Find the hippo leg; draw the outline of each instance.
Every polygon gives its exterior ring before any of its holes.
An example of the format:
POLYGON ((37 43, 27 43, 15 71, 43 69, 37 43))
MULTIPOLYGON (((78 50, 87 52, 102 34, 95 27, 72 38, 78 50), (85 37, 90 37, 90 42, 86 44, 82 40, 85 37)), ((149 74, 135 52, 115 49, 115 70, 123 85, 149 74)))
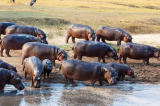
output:
POLYGON ((75 37, 72 37, 72 42, 75 43, 75 37))
POLYGON ((66 43, 68 43, 68 41, 71 36, 69 35, 70 36, 67 35, 66 39, 66 43))
POLYGON ((45 80, 46 73, 45 71, 44 74, 44 78, 45 80))
POLYGON ((103 57, 103 63, 107 63, 105 61, 105 57, 103 57))
POLYGON ((119 57, 118 62, 121 63, 122 55, 119 55, 119 57))
POLYGON ((22 65, 23 63, 23 62, 26 57, 23 55, 22 54, 21 59, 22 65))
POLYGON ((149 65, 149 58, 145 61, 147 61, 147 65, 149 65))
POLYGON ((78 86, 73 80, 74 79, 69 79, 69 81, 72 85, 73 87, 78 86))
POLYGON ((50 75, 49 71, 47 74, 47 78, 49 78, 49 73, 50 75))
POLYGON ((3 52, 4 48, 2 46, 0 50, 1 56, 1 57, 5 57, 3 55, 3 52))
POLYGON ((0 85, 0 93, 3 93, 3 88, 4 90, 5 85, 0 85))
POLYGON ((125 75, 122 75, 122 81, 124 81, 125 75))
POLYGON ((82 60, 82 56, 78 56, 78 60, 82 60))
POLYGON ((100 41, 100 38, 98 34, 97 37, 97 41, 100 41))
POLYGON ((5 52, 8 57, 12 57, 9 53, 10 49, 5 49, 5 52))
POLYGON ((105 40, 106 39, 102 39, 101 38, 102 42, 106 43, 105 40))
POLYGON ((91 86, 95 86, 94 85, 97 80, 93 79, 92 81, 91 79, 91 86))
POLYGON ((99 79, 100 86, 103 86, 103 79, 99 79))
POLYGON ((34 82, 33 81, 33 77, 31 77, 31 82, 30 87, 33 87, 34 82))
POLYGON ((27 77, 27 72, 24 72, 25 80, 27 77))
POLYGON ((68 84, 68 81, 66 76, 64 74, 63 77, 65 84, 68 84))
POLYGON ((127 57, 123 56, 123 60, 126 65, 126 61, 127 57))
POLYGON ((100 62, 102 58, 103 57, 98 57, 98 62, 100 62))
POLYGON ((77 55, 75 53, 73 58, 76 59, 77 57, 77 55))
POLYGON ((149 64, 149 58, 146 58, 145 60, 144 58, 142 63, 144 66, 146 61, 148 66, 149 64))
POLYGON ((117 46, 120 46, 121 44, 121 40, 118 40, 117 42, 117 46))

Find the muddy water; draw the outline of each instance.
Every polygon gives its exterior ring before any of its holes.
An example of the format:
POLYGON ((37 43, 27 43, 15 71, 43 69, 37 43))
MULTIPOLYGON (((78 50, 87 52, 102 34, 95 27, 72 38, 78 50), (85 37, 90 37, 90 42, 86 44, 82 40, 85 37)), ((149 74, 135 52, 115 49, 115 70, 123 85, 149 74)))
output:
POLYGON ((56 83, 45 83, 40 89, 30 88, 29 86, 29 82, 24 83, 26 87, 24 90, 20 91, 16 90, 13 85, 6 85, 3 95, 1 92, 0 97, 0 102, 2 106, 138 106, 156 106, 160 105, 160 99, 159 101, 160 93, 160 84, 155 85, 151 84, 143 84, 127 82, 120 82, 116 85, 112 86, 108 86, 104 85, 103 87, 97 86, 95 87, 85 86, 81 83, 78 83, 78 87, 64 86, 64 84, 56 83))

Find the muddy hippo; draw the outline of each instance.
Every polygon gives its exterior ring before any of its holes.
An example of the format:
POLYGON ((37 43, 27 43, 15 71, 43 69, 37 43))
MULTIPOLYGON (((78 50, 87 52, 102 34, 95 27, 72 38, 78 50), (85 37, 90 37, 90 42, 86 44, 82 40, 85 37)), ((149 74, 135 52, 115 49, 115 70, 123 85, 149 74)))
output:
POLYGON ((102 42, 88 41, 83 41, 75 43, 73 47, 74 58, 75 60, 78 56, 78 60, 81 60, 82 58, 82 56, 93 57, 98 57, 98 61, 99 63, 102 58, 104 63, 105 63, 105 57, 106 55, 113 58, 114 60, 118 60, 118 58, 116 50, 111 46, 107 44, 102 42))
POLYGON ((47 72, 47 76, 49 79, 49 75, 52 70, 52 62, 48 59, 44 59, 42 62, 44 69, 44 80, 47 72))
POLYGON ((17 72, 16 67, 12 66, 12 65, 7 63, 3 61, 0 61, 0 68, 4 68, 10 70, 17 72))
POLYGON ((10 84, 15 86, 15 88, 17 88, 19 90, 23 90, 25 88, 21 81, 22 78, 21 77, 19 74, 13 71, 7 69, 1 68, 0 69, 0 92, 3 92, 3 90, 6 84, 10 84))
POLYGON ((41 60, 47 59, 51 60, 52 64, 55 66, 55 60, 58 60, 62 62, 62 61, 67 59, 67 53, 63 50, 56 46, 52 45, 45 44, 34 42, 29 42, 25 44, 24 44, 22 48, 22 55, 21 59, 23 64, 23 60, 28 57, 35 56, 39 58, 41 60))
POLYGON ((0 22, 0 40, 1 38, 1 34, 5 35, 6 33, 5 34, 5 29, 9 26, 13 25, 17 25, 15 23, 7 22, 0 22))
POLYGON ((121 41, 123 41, 127 43, 132 43, 132 38, 130 34, 119 28, 116 28, 108 26, 103 26, 99 27, 96 31, 97 41, 101 40, 100 39, 104 42, 106 41, 104 40, 113 41, 117 41, 117 46, 121 45, 121 41))
POLYGON ((72 59, 68 60, 66 60, 62 62, 61 68, 63 75, 64 73, 63 79, 64 77, 65 84, 68 84, 68 80, 73 86, 77 86, 75 82, 74 83, 73 79, 81 81, 86 81, 91 80, 91 86, 94 86, 95 82, 98 81, 99 81, 101 86, 103 86, 103 80, 105 79, 110 83, 108 84, 112 85, 117 83, 115 76, 115 71, 111 70, 110 70, 109 66, 107 67, 100 63, 96 62, 86 62, 78 60, 72 59))
POLYGON ((39 43, 43 42, 38 38, 34 36, 26 34, 11 34, 9 35, 2 38, 4 39, 0 40, 0 49, 1 47, 0 51, 2 58, 3 56, 3 51, 5 48, 5 52, 8 57, 12 57, 11 56, 9 53, 9 52, 11 49, 14 50, 21 50, 23 45, 28 42, 41 42, 39 43))
POLYGON ((125 65, 116 63, 108 63, 107 65, 114 68, 118 71, 118 78, 119 76, 118 80, 122 80, 123 81, 125 77, 125 75, 132 76, 130 77, 135 78, 134 73, 134 71, 129 67, 125 65))
POLYGON ((83 25, 76 24, 69 26, 69 27, 67 31, 66 43, 68 43, 68 40, 71 36, 72 38, 72 42, 75 43, 75 38, 83 39, 88 40, 94 41, 96 37, 93 29, 90 27, 86 25, 83 25))
POLYGON ((44 73, 42 61, 38 58, 34 56, 28 58, 27 59, 26 57, 23 63, 23 68, 25 79, 27 76, 27 74, 29 74, 31 79, 31 84, 30 85, 31 87, 40 88, 41 86, 41 82, 43 73, 44 73))
POLYGON ((126 59, 128 56, 128 58, 140 60, 141 59, 143 60, 143 64, 144 66, 146 61, 148 65, 149 63, 149 58, 154 57, 154 58, 158 58, 159 61, 160 59, 160 49, 158 49, 154 47, 148 45, 133 43, 127 43, 125 44, 120 45, 118 49, 119 57, 119 63, 121 63, 121 59, 123 56, 123 60, 125 64, 126 63, 126 59))
POLYGON ((42 40, 42 43, 48 44, 47 40, 46 39, 46 34, 41 30, 35 27, 31 26, 16 25, 12 25, 12 26, 7 27, 5 31, 6 33, 6 35, 13 34, 27 34, 35 36, 42 40))

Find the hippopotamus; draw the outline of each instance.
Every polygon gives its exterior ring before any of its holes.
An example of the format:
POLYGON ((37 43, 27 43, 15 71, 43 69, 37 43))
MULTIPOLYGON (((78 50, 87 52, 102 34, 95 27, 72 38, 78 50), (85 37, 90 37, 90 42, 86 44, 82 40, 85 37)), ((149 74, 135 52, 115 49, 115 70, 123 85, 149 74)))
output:
POLYGON ((67 31, 66 43, 68 43, 68 40, 71 36, 72 38, 72 42, 75 43, 75 38, 83 39, 88 40, 94 41, 96 37, 93 29, 90 27, 86 25, 74 24, 70 26, 69 27, 67 31))
POLYGON ((104 42, 106 41, 104 40, 113 41, 117 41, 117 46, 121 45, 121 41, 123 41, 127 43, 132 43, 132 36, 130 34, 123 30, 122 29, 108 26, 103 26, 99 27, 96 31, 97 41, 101 40, 100 39, 104 42))
POLYGON ((0 22, 0 40, 1 38, 1 34, 5 35, 6 33, 5 34, 5 29, 9 26, 13 25, 17 25, 15 23, 7 22, 0 22))
POLYGON ((81 81, 86 81, 91 80, 91 86, 94 86, 95 82, 98 81, 99 81, 101 86, 103 86, 103 80, 105 79, 110 83, 108 84, 112 85, 117 83, 115 76, 115 72, 116 71, 110 70, 114 68, 112 68, 108 66, 109 67, 103 65, 103 64, 96 62, 86 62, 78 60, 73 59, 67 60, 66 60, 62 62, 61 69, 64 76, 63 77, 66 85, 67 83, 68 85, 68 80, 72 85, 73 86, 77 86, 75 82, 74 83, 73 79, 81 81))
POLYGON ((0 49, 1 47, 0 51, 2 58, 3 56, 3 51, 5 48, 5 52, 8 57, 12 57, 11 56, 9 53, 10 49, 15 50, 21 50, 23 45, 28 42, 38 42, 42 43, 42 41, 38 38, 34 36, 26 34, 10 34, 10 35, 3 37, 3 38, 0 42, 0 49))
POLYGON ((82 56, 93 57, 98 57, 98 61, 99 63, 102 58, 104 63, 105 63, 105 57, 106 55, 113 58, 114 60, 118 60, 118 58, 116 50, 111 46, 107 44, 102 42, 88 41, 81 41, 76 43, 75 43, 73 47, 74 58, 75 60, 78 56, 78 60, 81 60, 82 58, 82 56))
POLYGON ((58 60, 62 62, 62 61, 67 59, 67 54, 64 50, 59 48, 59 47, 52 45, 45 44, 34 42, 29 42, 25 44, 24 44, 22 48, 22 55, 21 59, 23 64, 23 60, 28 57, 35 56, 39 58, 40 60, 49 59, 52 63, 53 66, 55 66, 55 60, 58 60))
POLYGON ((52 70, 52 62, 48 59, 44 59, 42 62, 44 69, 44 80, 47 72, 47 76, 49 79, 49 75, 52 70))
POLYGON ((0 69, 0 92, 3 92, 3 90, 6 84, 10 84, 15 86, 15 88, 17 88, 19 90, 23 90, 25 88, 21 81, 22 78, 21 77, 19 74, 13 71, 7 69, 1 68, 0 69))
POLYGON ((31 79, 31 84, 30 85, 31 87, 40 88, 41 86, 41 84, 42 76, 44 72, 43 68, 44 69, 42 62, 40 59, 34 56, 31 57, 27 58, 25 58, 25 60, 23 62, 23 68, 25 79, 27 76, 27 74, 29 74, 31 79))
POLYGON ((148 65, 149 63, 149 58, 154 57, 154 58, 158 58, 159 62, 160 61, 159 56, 160 58, 160 49, 147 45, 134 43, 127 43, 125 44, 120 45, 118 49, 119 57, 119 63, 121 63, 121 59, 123 56, 123 60, 125 64, 126 63, 126 59, 128 56, 128 58, 140 60, 141 59, 143 60, 143 64, 144 66, 146 61, 148 65))
POLYGON ((17 72, 16 67, 12 66, 12 65, 5 62, 1 60, 0 61, 0 68, 4 68, 10 70, 17 72))
POLYGON ((5 31, 6 33, 6 35, 13 34, 27 34, 35 36, 42 40, 42 43, 48 44, 47 40, 46 39, 46 35, 42 30, 32 26, 17 25, 13 25, 8 27, 7 27, 5 31))
POLYGON ((123 81, 125 77, 125 75, 127 75, 133 78, 135 78, 134 73, 134 72, 129 66, 121 64, 115 63, 108 63, 107 65, 117 70, 118 72, 118 78, 119 76, 118 80, 122 80, 123 81))

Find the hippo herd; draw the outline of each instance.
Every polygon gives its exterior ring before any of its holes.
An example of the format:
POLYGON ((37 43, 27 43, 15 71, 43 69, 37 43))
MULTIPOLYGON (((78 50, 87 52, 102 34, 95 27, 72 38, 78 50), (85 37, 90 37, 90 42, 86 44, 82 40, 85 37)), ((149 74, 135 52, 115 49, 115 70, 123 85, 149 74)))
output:
MULTIPOLYGON (((95 32, 92 28, 86 25, 72 24, 74 25, 69 26, 67 30, 66 43, 68 43, 69 38, 72 37, 72 42, 75 43, 72 48, 74 56, 73 57, 74 59, 67 59, 67 55, 66 51, 58 47, 53 45, 49 45, 46 39, 46 34, 42 30, 32 26, 17 25, 17 24, 9 22, 0 22, 0 34, 6 35, 0 41, 0 49, 1 57, 3 57, 3 50, 5 50, 5 54, 9 57, 12 57, 9 53, 10 50, 22 50, 21 62, 23 66, 24 76, 26 78, 28 73, 31 79, 30 87, 41 88, 42 77, 44 74, 44 80, 46 77, 46 73, 48 79, 53 66, 55 66, 55 60, 61 61, 60 70, 62 71, 65 84, 71 83, 73 87, 78 85, 73 80, 86 81, 91 80, 91 86, 95 86, 94 85, 97 80, 102 87, 105 80, 111 85, 116 84, 118 80, 125 80, 125 74, 135 79, 134 72, 131 68, 126 65, 120 64, 122 57, 125 64, 127 57, 133 59, 143 60, 143 64, 144 66, 146 61, 149 65, 149 58, 154 57, 159 59, 160 55, 160 49, 147 45, 132 43, 132 36, 128 33, 121 29, 108 26, 102 26, 98 28, 95 32), (99 62, 89 62, 81 61, 83 56, 92 57, 97 57, 99 62), (117 41, 118 51, 116 51, 111 45, 107 44, 105 40, 112 41, 117 41), (104 64, 106 56, 113 58, 114 60, 118 60, 119 63, 110 63, 104 64), (75 42, 75 38, 83 39, 86 41, 75 42), (124 41, 125 43, 121 45, 121 41, 124 41), (103 61, 103 63, 100 63, 101 58, 103 61)), ((19 91, 25 88, 21 81, 22 77, 17 73, 16 67, 13 66, 1 60, 0 61, 0 92, 2 92, 6 84, 11 84, 15 86, 19 91)))

